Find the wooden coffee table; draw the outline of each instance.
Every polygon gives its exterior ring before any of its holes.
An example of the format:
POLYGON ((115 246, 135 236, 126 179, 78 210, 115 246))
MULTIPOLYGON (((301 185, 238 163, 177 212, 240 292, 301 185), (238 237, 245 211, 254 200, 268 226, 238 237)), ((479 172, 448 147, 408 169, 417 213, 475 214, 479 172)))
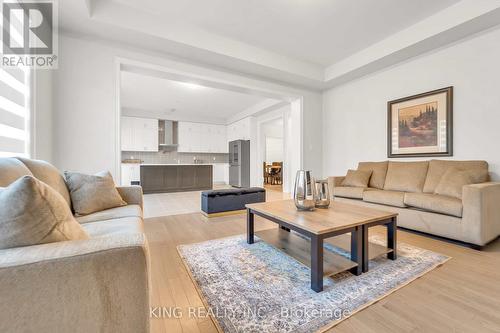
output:
POLYGON ((348 270, 353 274, 358 275, 368 270, 368 261, 372 256, 387 253, 390 259, 396 259, 396 237, 397 213, 386 212, 356 205, 333 201, 329 209, 317 209, 313 211, 298 211, 292 199, 261 203, 247 204, 247 243, 254 244, 254 215, 260 216, 278 224, 280 228, 261 231, 256 233, 262 240, 288 254, 311 268, 311 289, 317 292, 323 291, 323 277, 334 275, 340 272, 348 270), (329 251, 323 252, 324 239, 350 233, 350 260, 329 251), (376 251, 370 256, 372 246, 368 241, 368 228, 375 225, 386 225, 388 232, 388 245, 381 250, 376 251), (291 229, 306 237, 290 233, 291 229))

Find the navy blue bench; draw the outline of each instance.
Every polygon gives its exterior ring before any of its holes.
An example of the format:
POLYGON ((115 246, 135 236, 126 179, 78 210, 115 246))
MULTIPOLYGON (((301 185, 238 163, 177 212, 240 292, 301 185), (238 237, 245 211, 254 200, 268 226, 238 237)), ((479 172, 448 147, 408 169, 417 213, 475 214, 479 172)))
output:
POLYGON ((201 195, 201 210, 203 214, 209 217, 220 216, 238 213, 245 210, 245 205, 252 203, 265 202, 266 198, 265 189, 257 187, 252 187, 250 188, 227 189, 203 191, 201 195))

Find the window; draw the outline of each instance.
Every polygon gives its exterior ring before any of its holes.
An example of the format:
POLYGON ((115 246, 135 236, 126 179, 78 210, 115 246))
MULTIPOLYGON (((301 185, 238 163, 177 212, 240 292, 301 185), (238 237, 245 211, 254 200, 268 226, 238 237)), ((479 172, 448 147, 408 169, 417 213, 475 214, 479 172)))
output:
POLYGON ((30 121, 29 92, 30 88, 29 79, 29 69, 11 68, 0 68, 0 157, 15 156, 23 156, 28 157, 30 150, 30 121))
MULTIPOLYGON (((15 68, 5 67, 0 69, 0 157, 17 156, 22 156, 29 157, 30 153, 30 68, 15 68)), ((15 24, 11 28, 12 39, 17 40, 22 40, 21 34, 22 28, 19 19, 15 20, 15 16, 11 18, 15 24)))

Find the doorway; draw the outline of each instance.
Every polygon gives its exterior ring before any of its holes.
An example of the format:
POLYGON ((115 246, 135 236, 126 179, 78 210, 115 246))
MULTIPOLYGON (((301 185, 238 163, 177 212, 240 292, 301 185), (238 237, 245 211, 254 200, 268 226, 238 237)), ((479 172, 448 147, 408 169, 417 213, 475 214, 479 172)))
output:
POLYGON ((263 176, 263 184, 266 189, 274 191, 283 191, 284 157, 284 141, 283 130, 284 124, 282 115, 280 117, 261 123, 263 159, 263 170, 262 168, 263 176))

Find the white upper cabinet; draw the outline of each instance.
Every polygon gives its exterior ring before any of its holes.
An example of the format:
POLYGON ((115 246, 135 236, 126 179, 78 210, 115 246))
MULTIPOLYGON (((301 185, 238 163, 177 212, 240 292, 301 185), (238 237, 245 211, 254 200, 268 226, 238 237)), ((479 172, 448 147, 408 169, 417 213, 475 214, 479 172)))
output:
POLYGON ((121 151, 147 151, 158 152, 158 120, 154 119, 131 117, 121 117, 121 151))
POLYGON ((212 153, 227 153, 228 151, 227 143, 226 126, 222 125, 207 124, 187 122, 178 122, 178 152, 212 153))
POLYGON ((251 134, 250 132, 251 128, 251 121, 249 117, 243 119, 233 123, 227 126, 227 141, 242 140, 250 140, 251 134))

